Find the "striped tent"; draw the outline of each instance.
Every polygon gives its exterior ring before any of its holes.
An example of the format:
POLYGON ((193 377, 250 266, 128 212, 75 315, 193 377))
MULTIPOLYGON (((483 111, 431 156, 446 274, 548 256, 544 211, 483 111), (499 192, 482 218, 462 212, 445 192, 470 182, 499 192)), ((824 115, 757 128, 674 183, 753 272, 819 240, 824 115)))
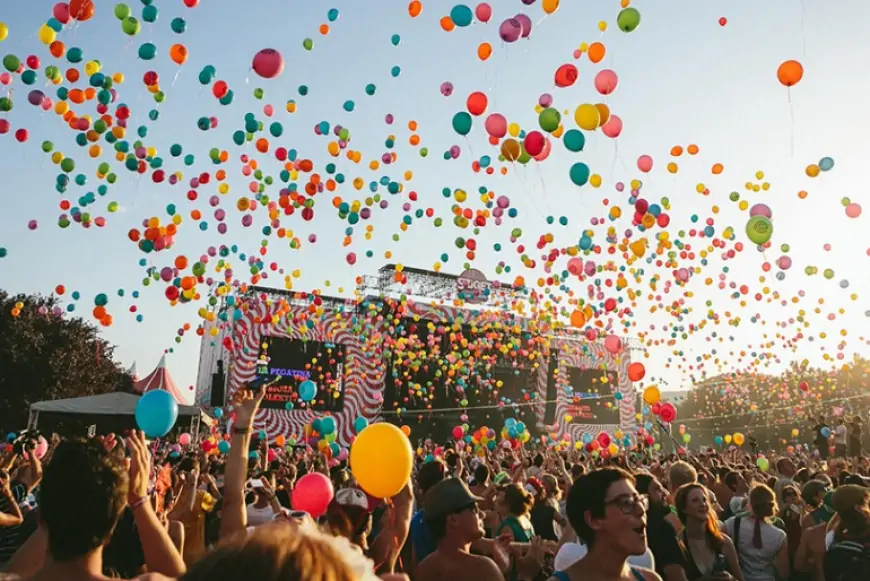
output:
POLYGON ((143 394, 153 390, 165 390, 171 394, 178 404, 183 405, 187 405, 187 400, 182 394, 166 367, 166 356, 163 354, 156 368, 148 375, 134 383, 134 389, 136 393, 143 394))

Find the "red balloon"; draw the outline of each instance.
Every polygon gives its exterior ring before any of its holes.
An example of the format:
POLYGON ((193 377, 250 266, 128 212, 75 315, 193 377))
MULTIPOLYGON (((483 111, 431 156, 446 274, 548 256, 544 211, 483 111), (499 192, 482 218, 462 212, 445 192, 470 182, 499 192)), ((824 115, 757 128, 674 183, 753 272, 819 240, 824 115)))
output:
POLYGON ((670 403, 666 403, 661 406, 659 415, 664 422, 671 423, 676 417, 677 413, 675 407, 670 403))
POLYGON ((40 61, 38 57, 34 55, 29 55, 26 59, 27 66, 31 69, 38 69, 40 66, 40 61))
POLYGON ((27 141, 29 134, 27 130, 22 128, 23 129, 18 129, 15 133, 15 137, 17 141, 22 142, 23 142, 27 141))
POLYGON ((157 85, 159 79, 158 74, 154 71, 147 71, 143 76, 143 81, 146 86, 152 86, 157 85))
POLYGON ((486 110, 488 105, 488 98, 484 93, 477 91, 479 92, 474 92, 469 95, 467 101, 467 109, 472 115, 479 116, 483 114, 486 110))
POLYGON ((9 132, 10 128, 10 124, 8 120, 4 119, 0 119, 0 134, 5 134, 9 132))
POLYGON ((526 136, 523 144, 526 151, 532 157, 539 155, 543 151, 545 144, 545 139, 542 133, 538 131, 531 131, 526 136))
POLYGON ((264 78, 270 79, 276 77, 282 73, 284 68, 284 60, 282 56, 277 50, 271 49, 263 49, 254 56, 252 66, 253 70, 259 75, 264 78))
POLYGON ((192 8, 197 6, 199 2, 199 0, 184 0, 184 4, 189 8, 192 8))
POLYGON ((293 491, 291 502, 293 509, 307 512, 313 518, 317 519, 325 513, 334 495, 334 490, 330 479, 320 473, 309 473, 299 479, 293 491))
POLYGON ((645 376, 645 367, 642 363, 638 362, 634 362, 629 365, 627 370, 629 379, 634 382, 639 381, 645 376))
POLYGON ((571 86, 575 83, 578 77, 578 69, 572 64, 568 63, 563 65, 558 68, 555 74, 555 83, 558 87, 563 88, 571 86))
POLYGON ((214 96, 219 99, 223 98, 227 93, 229 89, 228 85, 225 81, 219 80, 213 86, 212 91, 214 96))
POLYGON ((95 6, 93 0, 72 0, 69 4, 69 13, 72 18, 81 21, 86 21, 93 17, 95 10, 95 6))
POLYGON ((53 8, 53 15, 55 19, 62 24, 67 24, 70 20, 70 8, 68 3, 62 2, 58 2, 53 8))

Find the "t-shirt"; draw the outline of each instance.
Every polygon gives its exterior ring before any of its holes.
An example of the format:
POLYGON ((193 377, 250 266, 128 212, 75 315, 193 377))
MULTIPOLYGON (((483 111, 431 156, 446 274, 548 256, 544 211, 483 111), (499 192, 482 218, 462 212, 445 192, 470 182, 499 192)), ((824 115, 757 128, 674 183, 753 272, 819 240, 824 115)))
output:
POLYGON ((197 490, 192 510, 184 513, 180 519, 184 527, 185 533, 185 540, 183 548, 183 557, 186 565, 190 566, 206 554, 205 530, 206 515, 213 510, 216 502, 214 497, 207 492, 201 490, 197 490))
MULTIPOLYGON (((776 557, 786 539, 786 533, 778 527, 766 522, 761 522, 761 548, 754 547, 753 538, 756 521, 754 517, 741 518, 739 546, 736 547, 745 581, 776 581, 775 564, 776 557)), ((730 518, 725 524, 726 533, 733 539, 735 535, 735 518, 730 518)))
POLYGON ((835 443, 844 445, 846 444, 847 430, 846 425, 839 425, 835 427, 835 443))
POLYGON ((648 519, 647 526, 647 544, 654 558, 656 572, 664 577, 664 567, 675 564, 685 568, 686 560, 676 532, 673 527, 665 519, 648 519))
POLYGON ((436 550, 435 542, 432 537, 431 532, 424 518, 423 510, 421 509, 414 514, 411 520, 409 532, 412 544, 415 554, 416 562, 420 562, 436 550))
MULTIPOLYGON (((0 564, 5 564, 14 554, 23 543, 24 541, 21 534, 21 525, 16 526, 0 528, 0 564)), ((16 504, 20 504, 27 496, 27 489, 25 485, 19 482, 12 482, 10 488, 14 500, 16 504)), ((11 512, 12 507, 7 497, 3 496, 0 500, 0 512, 7 513, 11 512)))
POLYGON ((251 504, 246 507, 247 517, 247 523, 249 527, 257 527, 271 522, 274 518, 274 512, 271 505, 267 504, 264 508, 256 508, 255 504, 251 504))

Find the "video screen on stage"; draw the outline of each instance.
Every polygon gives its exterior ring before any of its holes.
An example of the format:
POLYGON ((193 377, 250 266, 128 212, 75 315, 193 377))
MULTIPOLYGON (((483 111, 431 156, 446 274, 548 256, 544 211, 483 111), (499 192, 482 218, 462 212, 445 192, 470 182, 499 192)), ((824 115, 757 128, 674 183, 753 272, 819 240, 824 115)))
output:
POLYGON ((261 407, 273 409, 306 409, 335 412, 343 410, 345 379, 345 350, 343 345, 282 337, 265 337, 261 341, 254 384, 267 384, 266 395, 261 407), (305 391, 310 389, 310 383, 300 388, 305 381, 312 381, 315 388, 313 399, 305 400, 311 395, 305 391))
POLYGON ((573 368, 569 368, 567 375, 568 386, 573 393, 573 401, 571 405, 569 414, 573 417, 572 423, 583 424, 619 424, 620 418, 618 401, 613 397, 617 390, 618 384, 618 374, 614 371, 603 372, 602 370, 573 368))

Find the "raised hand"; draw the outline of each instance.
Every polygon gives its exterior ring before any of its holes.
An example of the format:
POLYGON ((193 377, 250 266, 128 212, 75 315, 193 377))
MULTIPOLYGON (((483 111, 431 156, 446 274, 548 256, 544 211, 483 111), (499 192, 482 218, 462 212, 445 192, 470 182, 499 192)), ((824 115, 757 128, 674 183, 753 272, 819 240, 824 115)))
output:
POLYGON ((134 430, 126 440, 126 444, 130 452, 130 465, 129 469, 130 479, 128 497, 128 503, 132 505, 147 495, 150 475, 151 471, 150 456, 145 442, 144 435, 141 431, 134 430))
POLYGON ((265 395, 265 387, 262 387, 256 391, 241 388, 236 391, 233 400, 233 404, 236 417, 236 425, 243 430, 252 426, 254 418, 265 395))

